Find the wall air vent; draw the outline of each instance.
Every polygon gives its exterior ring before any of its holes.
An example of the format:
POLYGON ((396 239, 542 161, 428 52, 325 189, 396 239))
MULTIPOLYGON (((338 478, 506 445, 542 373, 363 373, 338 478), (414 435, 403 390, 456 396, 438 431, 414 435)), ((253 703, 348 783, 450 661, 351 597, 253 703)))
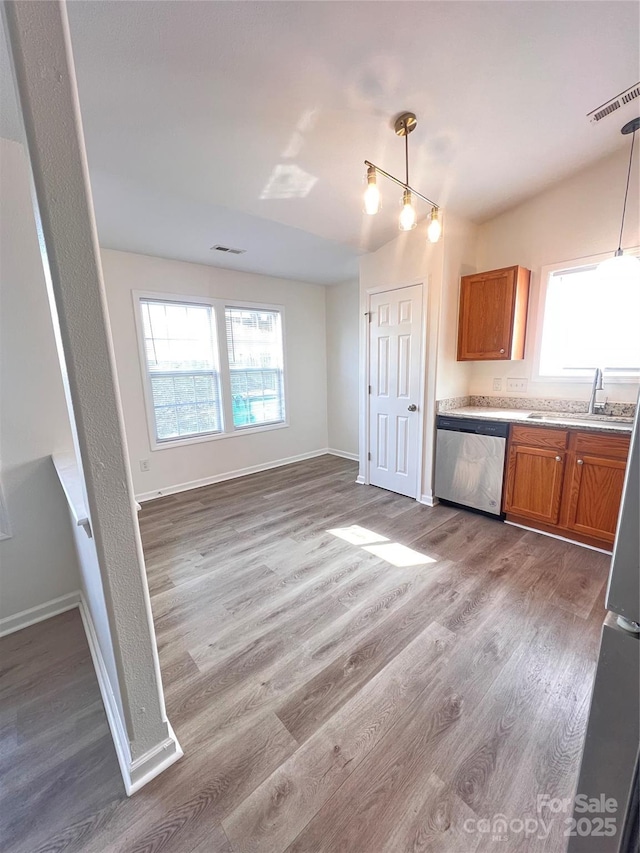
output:
POLYGON ((212 251, 216 251, 228 254, 238 255, 245 254, 246 250, 234 248, 229 247, 220 245, 215 245, 210 247, 212 251))
POLYGON ((597 123, 615 112, 622 107, 640 97, 640 82, 639 82, 589 113, 587 116, 591 123, 597 123))

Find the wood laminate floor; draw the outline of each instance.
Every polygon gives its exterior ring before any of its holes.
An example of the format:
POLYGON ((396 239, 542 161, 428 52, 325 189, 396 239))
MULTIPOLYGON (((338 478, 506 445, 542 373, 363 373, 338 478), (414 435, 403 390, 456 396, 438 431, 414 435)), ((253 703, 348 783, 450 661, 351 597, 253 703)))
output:
POLYGON ((442 505, 431 509, 377 488, 354 485, 355 464, 329 456, 147 503, 140 517, 169 718, 186 753, 183 759, 129 800, 124 793, 79 615, 76 610, 1 639, 0 784, 0 837, 4 853, 125 851, 129 853, 239 853, 243 851, 326 853, 480 853, 491 851, 558 853, 566 848, 561 814, 545 839, 513 829, 498 838, 477 821, 502 814, 509 820, 536 817, 537 794, 568 798, 574 791, 598 644, 608 563, 607 556, 442 505))

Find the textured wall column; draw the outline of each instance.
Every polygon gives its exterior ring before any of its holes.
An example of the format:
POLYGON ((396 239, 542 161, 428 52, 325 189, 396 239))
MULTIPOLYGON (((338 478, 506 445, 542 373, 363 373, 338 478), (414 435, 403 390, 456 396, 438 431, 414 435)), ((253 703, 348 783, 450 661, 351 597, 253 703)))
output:
POLYGON ((84 476, 89 513, 108 613, 133 769, 147 762, 145 773, 151 772, 150 758, 161 769, 181 755, 166 718, 155 637, 128 460, 114 362, 65 4, 58 0, 6 1, 4 15, 33 174, 34 204, 42 257, 61 347, 81 466, 84 476))

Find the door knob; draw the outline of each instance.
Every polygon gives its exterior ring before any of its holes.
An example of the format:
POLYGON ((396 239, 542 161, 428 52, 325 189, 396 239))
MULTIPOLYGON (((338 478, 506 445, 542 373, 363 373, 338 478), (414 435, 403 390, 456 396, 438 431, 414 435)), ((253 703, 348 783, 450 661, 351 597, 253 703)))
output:
POLYGON ((503 348, 500 349, 500 354, 504 354, 505 353, 505 349, 503 348))
POLYGON ((414 412, 417 411, 417 406, 414 404, 410 404, 408 407, 408 411, 410 412, 414 412))

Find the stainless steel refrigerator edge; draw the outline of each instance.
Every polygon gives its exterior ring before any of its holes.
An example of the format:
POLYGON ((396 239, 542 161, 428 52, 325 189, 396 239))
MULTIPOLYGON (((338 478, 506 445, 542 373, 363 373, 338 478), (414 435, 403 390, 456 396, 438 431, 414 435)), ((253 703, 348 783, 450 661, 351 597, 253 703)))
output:
POLYGON ((580 771, 576 793, 591 798, 604 797, 616 799, 617 808, 614 814, 596 814, 582 811, 580 806, 574 807, 575 835, 569 836, 568 853, 636 853, 640 848, 639 833, 638 766, 640 751, 640 636, 636 627, 640 621, 640 459, 638 413, 637 409, 607 590, 606 607, 609 612, 604 622, 580 771), (593 834, 596 817, 615 817, 616 831, 614 835, 593 834), (580 820, 584 836, 576 831, 580 820))

